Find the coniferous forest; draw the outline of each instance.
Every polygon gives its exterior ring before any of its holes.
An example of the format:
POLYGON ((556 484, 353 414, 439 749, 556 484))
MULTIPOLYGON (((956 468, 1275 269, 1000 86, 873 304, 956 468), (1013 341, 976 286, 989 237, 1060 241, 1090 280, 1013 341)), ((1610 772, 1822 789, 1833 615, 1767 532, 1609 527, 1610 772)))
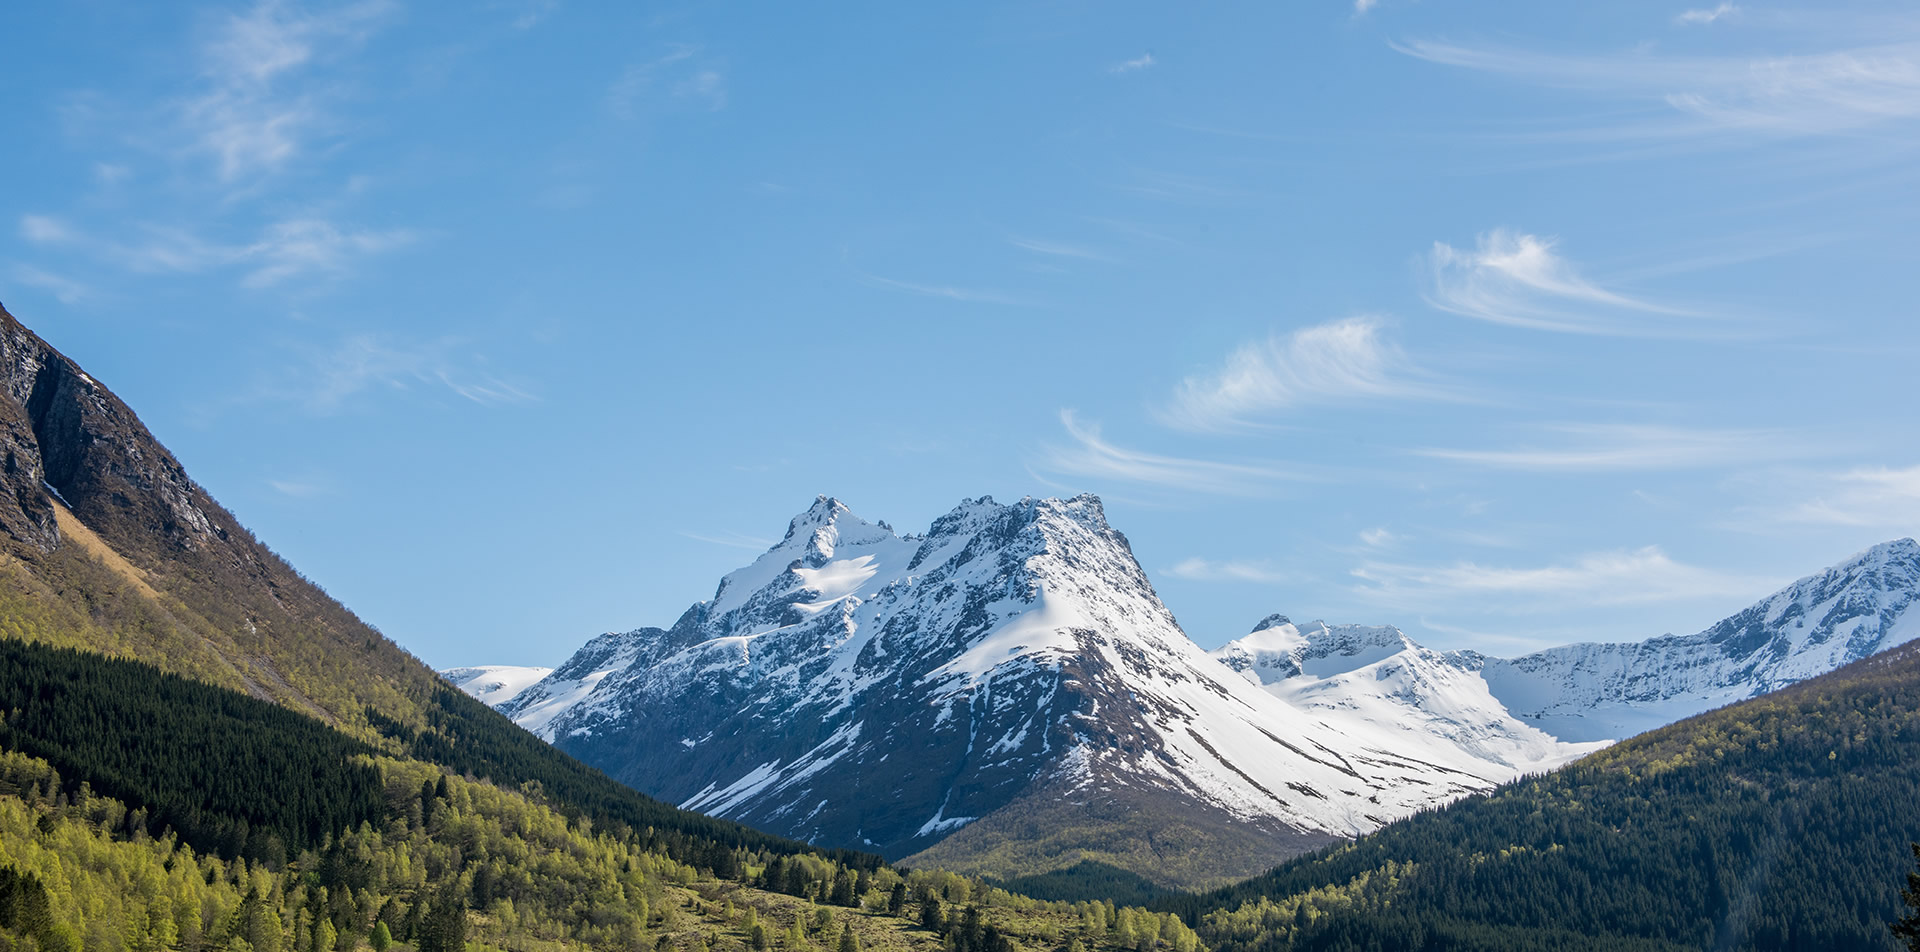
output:
POLYGON ((1892 949, 1888 925, 1904 911, 1899 892, 1920 822, 1920 646, 1907 645, 1763 697, 1707 713, 1610 747, 1568 767, 1393 824, 1375 834, 1285 864, 1266 875, 1213 893, 1161 899, 1155 908, 1178 911, 1220 952, 1375 949, 1702 948, 1764 950, 1892 949))
POLYGON ((498 781, 387 752, 267 701, 160 672, 140 662, 0 639, 0 949, 34 952, 301 952, 610 949, 836 952, 895 949, 989 952, 1060 948, 1194 952, 1199 939, 1177 916, 1103 903, 1046 903, 948 873, 896 871, 863 854, 821 851, 668 808, 608 786, 584 807, 551 796, 588 775, 540 774, 498 781))

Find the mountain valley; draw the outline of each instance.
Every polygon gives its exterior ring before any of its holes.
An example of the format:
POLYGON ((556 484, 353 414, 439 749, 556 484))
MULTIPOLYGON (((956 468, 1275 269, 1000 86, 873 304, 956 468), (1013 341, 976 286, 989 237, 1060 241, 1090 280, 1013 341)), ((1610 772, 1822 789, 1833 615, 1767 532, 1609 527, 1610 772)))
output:
POLYGON ((1423 648, 1392 627, 1297 625, 1279 614, 1211 653, 1182 633, 1095 498, 966 501, 921 536, 901 536, 824 496, 790 523, 784 539, 668 627, 600 635, 554 671, 492 667, 449 671, 527 729, 638 788, 680 804, 812 842, 872 849, 890 857, 1013 879, 1088 864, 1120 868, 1164 886, 1216 885, 1307 850, 1576 759, 1620 737, 1779 687, 1912 639, 1920 625, 1907 611, 1920 587, 1920 549, 1909 539, 1883 545, 1792 586, 1700 635, 1618 645, 1575 645, 1513 659, 1423 648))

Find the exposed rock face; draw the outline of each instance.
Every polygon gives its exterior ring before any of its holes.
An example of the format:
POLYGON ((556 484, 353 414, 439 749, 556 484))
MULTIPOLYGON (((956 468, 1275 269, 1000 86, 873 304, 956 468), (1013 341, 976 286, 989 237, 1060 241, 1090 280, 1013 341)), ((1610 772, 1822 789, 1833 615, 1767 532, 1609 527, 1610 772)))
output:
MULTIPOLYGON (((1154 850, 1161 855, 1231 847, 1236 859, 1220 872, 1255 871, 1281 857, 1512 777, 1513 767, 1405 740, 1366 723, 1329 721, 1268 692, 1209 657, 1179 629, 1094 496, 1000 504, 986 498, 964 502, 920 537, 902 537, 825 496, 792 521, 783 540, 753 564, 723 578, 712 600, 694 605, 670 628, 604 635, 500 709, 562 748, 651 794, 784 834, 905 857, 966 829, 959 842, 1009 844, 1004 823, 1041 816, 1063 804, 1087 827, 1150 821, 1168 826, 1154 850)), ((1055 852, 1098 845, 1058 842, 1055 852)))
POLYGON ((7 401, 0 411, 0 438, 5 440, 5 477, 14 508, 0 509, 0 519, 14 538, 50 551, 59 544, 48 487, 96 532, 111 533, 116 528, 152 533, 178 548, 191 549, 225 537, 226 530, 207 514, 220 511, 218 505, 187 477, 183 467, 150 434, 129 407, 0 308, 0 370, 4 370, 7 401))
POLYGON ((58 605, 41 636, 140 657, 173 671, 253 692, 336 722, 363 720, 367 706, 402 716, 437 683, 433 674, 305 579, 258 541, 206 492, 128 407, 110 391, 0 307, 0 554, 0 596, 42 606, 58 605))
POLYGON ((1906 612, 1920 588, 1920 546, 1894 542, 1798 584, 1699 635, 1627 645, 1577 645, 1510 660, 1423 648, 1393 626, 1299 624, 1275 614, 1209 656, 1182 633, 1093 496, 999 504, 985 498, 964 502, 921 536, 900 536, 821 496, 758 561, 723 578, 711 600, 692 605, 673 626, 602 635, 499 707, 527 728, 642 791, 789 836, 1009 876, 1096 858, 1178 886, 1256 871, 1296 852, 1371 830, 1394 818, 1566 762, 1615 738, 1808 677, 1920 634, 1920 613, 1906 612))

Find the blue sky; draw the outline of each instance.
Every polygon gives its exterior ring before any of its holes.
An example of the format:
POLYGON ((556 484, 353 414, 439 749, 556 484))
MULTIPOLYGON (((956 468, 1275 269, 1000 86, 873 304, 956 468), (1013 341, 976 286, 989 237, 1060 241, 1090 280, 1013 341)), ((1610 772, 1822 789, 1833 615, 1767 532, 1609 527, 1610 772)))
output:
POLYGON ((1099 493, 1175 615, 1207 647, 1241 634, 1267 612, 1401 626, 1428 644, 1510 654, 1555 643, 1697 630, 1798 576, 1920 527, 1920 431, 1913 408, 1920 291, 1920 17, 1909 4, 1308 2, 1244 4, 715 5, 368 2, 8 5, 0 302, 127 399, 206 487, 309 576, 430 663, 555 663, 595 632, 669 623, 823 492, 902 530, 920 530, 964 497, 1099 493))

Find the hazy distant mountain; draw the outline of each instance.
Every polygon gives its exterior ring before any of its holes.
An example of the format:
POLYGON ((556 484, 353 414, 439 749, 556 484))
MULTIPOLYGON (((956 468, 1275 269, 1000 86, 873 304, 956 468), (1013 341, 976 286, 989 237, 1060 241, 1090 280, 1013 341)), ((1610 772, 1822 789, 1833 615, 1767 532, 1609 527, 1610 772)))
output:
POLYGON ((1899 895, 1920 828, 1920 644, 1908 643, 1795 684, 1630 738, 1559 770, 1408 819, 1337 849, 1288 862, 1270 873, 1209 895, 1169 897, 1164 905, 1196 920, 1208 945, 1220 952, 1268 952, 1279 949, 1671 949, 1786 950, 1893 949, 1886 925, 1907 911, 1899 895))
POLYGON ((512 700, 526 689, 552 673, 553 668, 539 667, 495 665, 447 669, 439 673, 469 695, 491 706, 497 707, 512 700))
POLYGON ((1298 627, 1283 615, 1269 616, 1250 634, 1211 653, 1222 662, 1295 706, 1336 723, 1360 723, 1401 738, 1408 747, 1456 750, 1510 770, 1507 776, 1549 769, 1602 744, 1569 745, 1513 716, 1491 692, 1481 672, 1486 659, 1471 651, 1438 652, 1416 644, 1397 628, 1313 623, 1298 627))
POLYGON ((1878 545, 1822 572, 1803 579, 1700 633, 1684 636, 1667 635, 1635 643, 1575 644, 1509 660, 1487 659, 1483 674, 1492 693, 1517 717, 1562 738, 1576 741, 1626 737, 1702 711, 1756 696, 1839 667, 1920 636, 1920 613, 1911 610, 1920 591, 1920 544, 1909 538, 1878 545))

